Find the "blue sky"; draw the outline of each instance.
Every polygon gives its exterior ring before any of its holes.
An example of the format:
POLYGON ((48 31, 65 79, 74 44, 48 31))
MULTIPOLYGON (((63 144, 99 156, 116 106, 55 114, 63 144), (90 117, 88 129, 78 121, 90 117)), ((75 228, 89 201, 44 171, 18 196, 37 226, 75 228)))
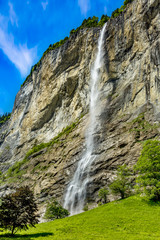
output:
POLYGON ((70 30, 79 26, 84 19, 94 15, 99 17, 103 14, 111 15, 112 11, 123 4, 123 0, 62 0, 8 0, 0 0, 0 114, 7 112, 11 112, 13 107, 15 97, 20 88, 21 85, 29 73, 31 68, 41 57, 50 44, 52 44, 60 40, 69 35, 70 30))

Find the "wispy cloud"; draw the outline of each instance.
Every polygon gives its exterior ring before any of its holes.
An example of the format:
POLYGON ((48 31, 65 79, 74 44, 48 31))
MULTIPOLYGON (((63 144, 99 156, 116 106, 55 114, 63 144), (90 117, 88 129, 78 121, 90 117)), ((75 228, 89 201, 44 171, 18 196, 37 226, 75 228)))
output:
POLYGON ((15 24, 18 28, 18 18, 14 10, 13 5, 11 2, 8 3, 9 7, 9 17, 12 24, 13 26, 15 24))
POLYGON ((6 33, 1 27, 0 30, 0 47, 4 53, 9 59, 16 67, 20 72, 22 76, 25 76, 28 72, 33 63, 34 58, 35 60, 37 48, 36 47, 34 48, 29 49, 28 50, 27 45, 21 45, 20 43, 17 47, 14 43, 14 37, 10 34, 6 33))
POLYGON ((107 8, 108 7, 104 6, 104 13, 107 14, 107 8))
POLYGON ((8 58, 16 67, 20 72, 22 76, 25 76, 28 72, 33 63, 34 60, 36 56, 37 49, 36 47, 34 48, 28 49, 26 44, 24 45, 19 44, 17 47, 14 42, 14 38, 12 34, 9 34, 6 32, 0 27, 0 47, 8 58))
POLYGON ((47 4, 48 6, 48 1, 46 0, 45 2, 41 2, 41 4, 43 8, 43 10, 46 10, 47 4))
POLYGON ((81 12, 83 15, 87 15, 86 14, 90 8, 90 0, 78 0, 78 5, 80 6, 81 12))
POLYGON ((20 44, 15 44, 15 40, 13 34, 8 32, 8 24, 10 20, 12 24, 18 24, 18 19, 14 13, 13 6, 10 2, 9 4, 10 8, 9 12, 9 16, 6 16, 0 15, 0 50, 1 48, 3 52, 8 58, 15 66, 20 72, 22 76, 26 76, 28 73, 37 55, 37 47, 32 48, 28 49, 27 44, 23 44, 19 43, 20 44))

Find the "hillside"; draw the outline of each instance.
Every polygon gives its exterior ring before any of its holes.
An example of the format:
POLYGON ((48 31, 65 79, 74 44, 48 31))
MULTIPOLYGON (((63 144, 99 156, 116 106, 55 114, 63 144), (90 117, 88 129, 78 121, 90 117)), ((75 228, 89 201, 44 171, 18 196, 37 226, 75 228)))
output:
MULTIPOLYGON (((40 63, 33 69, 32 73, 17 94, 10 119, 0 127, 0 169, 3 173, 1 179, 0 196, 7 192, 14 191, 15 187, 22 185, 28 185, 33 189, 39 205, 41 214, 45 209, 46 200, 55 197, 63 204, 67 186, 71 180, 79 162, 83 155, 86 148, 85 136, 90 122, 90 114, 89 110, 91 86, 90 79, 97 53, 98 41, 102 28, 98 26, 79 30, 71 35, 63 44, 56 48, 47 51, 40 63)), ((159 99, 160 95, 160 40, 159 36, 160 30, 159 14, 160 1, 156 0, 149 1, 135 0, 117 17, 108 21, 104 32, 103 57, 103 63, 101 68, 96 71, 101 74, 97 87, 99 94, 99 99, 95 109, 98 126, 92 135, 94 143, 94 152, 95 160, 90 169, 90 180, 87 191, 86 202, 96 204, 99 189, 109 185, 116 173, 117 166, 125 163, 130 166, 134 165, 139 157, 143 141, 147 139, 160 138, 160 117, 159 113, 160 107, 159 99)), ((109 200, 114 200, 112 195, 109 200)))
MULTIPOLYGON (((129 240, 155 240, 160 239, 160 228, 159 224, 160 220, 160 208, 159 204, 149 204, 145 202, 140 198, 136 196, 127 199, 110 203, 81 214, 63 219, 37 225, 35 229, 33 228, 25 232, 23 231, 18 233, 13 239, 45 240, 86 240, 129 240)), ((0 235, 1 240, 7 240, 12 239, 6 236, 0 235)))

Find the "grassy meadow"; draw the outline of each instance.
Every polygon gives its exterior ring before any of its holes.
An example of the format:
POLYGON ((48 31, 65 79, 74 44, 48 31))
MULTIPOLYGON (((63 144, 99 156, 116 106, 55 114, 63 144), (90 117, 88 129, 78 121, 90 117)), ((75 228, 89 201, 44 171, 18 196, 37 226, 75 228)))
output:
POLYGON ((23 231, 19 232, 13 237, 9 237, 7 234, 3 233, 0 234, 0 239, 3 240, 18 239, 25 240, 133 240, 131 239, 138 240, 153 240, 160 239, 160 204, 148 203, 143 200, 138 196, 133 196, 124 200, 116 201, 106 204, 92 210, 70 217, 45 223, 38 224, 35 228, 31 228, 27 231, 23 231))

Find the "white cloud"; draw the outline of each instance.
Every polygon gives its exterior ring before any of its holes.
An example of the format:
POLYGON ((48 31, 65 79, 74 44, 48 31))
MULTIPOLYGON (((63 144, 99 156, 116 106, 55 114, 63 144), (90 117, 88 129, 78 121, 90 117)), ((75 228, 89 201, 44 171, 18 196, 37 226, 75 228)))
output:
MULTIPOLYGON (((15 66, 20 72, 22 76, 26 76, 30 70, 30 69, 33 64, 33 63, 37 56, 37 47, 36 47, 29 49, 27 46, 27 44, 20 44, 20 43, 16 45, 15 43, 13 34, 8 32, 8 24, 10 20, 13 24, 17 21, 16 19, 18 18, 15 18, 10 17, 15 15, 10 13, 12 12, 11 10, 8 18, 8 16, 4 16, 0 14, 0 50, 1 48, 3 52, 8 58, 15 66)), ((9 5, 12 6, 12 5, 13 4, 9 5)), ((12 9, 12 7, 9 8, 12 9)))
POLYGON ((90 8, 90 0, 78 0, 78 5, 80 6, 81 12, 82 14, 86 15, 86 14, 90 8))
POLYGON ((13 8, 13 4, 10 2, 8 3, 9 7, 9 18, 12 24, 13 26, 15 24, 18 28, 18 18, 13 8))
POLYGON ((104 13, 107 14, 107 8, 108 7, 104 6, 104 13))
POLYGON ((31 49, 28 49, 26 44, 24 45, 19 44, 17 47, 14 42, 14 38, 12 34, 9 34, 6 32, 0 27, 0 47, 4 53, 8 58, 16 67, 20 72, 22 76, 25 76, 28 72, 31 67, 36 56, 37 48, 35 47, 31 49))
POLYGON ((45 2, 41 2, 41 4, 43 8, 43 10, 46 10, 47 4, 48 6, 48 1, 46 0, 45 2))

